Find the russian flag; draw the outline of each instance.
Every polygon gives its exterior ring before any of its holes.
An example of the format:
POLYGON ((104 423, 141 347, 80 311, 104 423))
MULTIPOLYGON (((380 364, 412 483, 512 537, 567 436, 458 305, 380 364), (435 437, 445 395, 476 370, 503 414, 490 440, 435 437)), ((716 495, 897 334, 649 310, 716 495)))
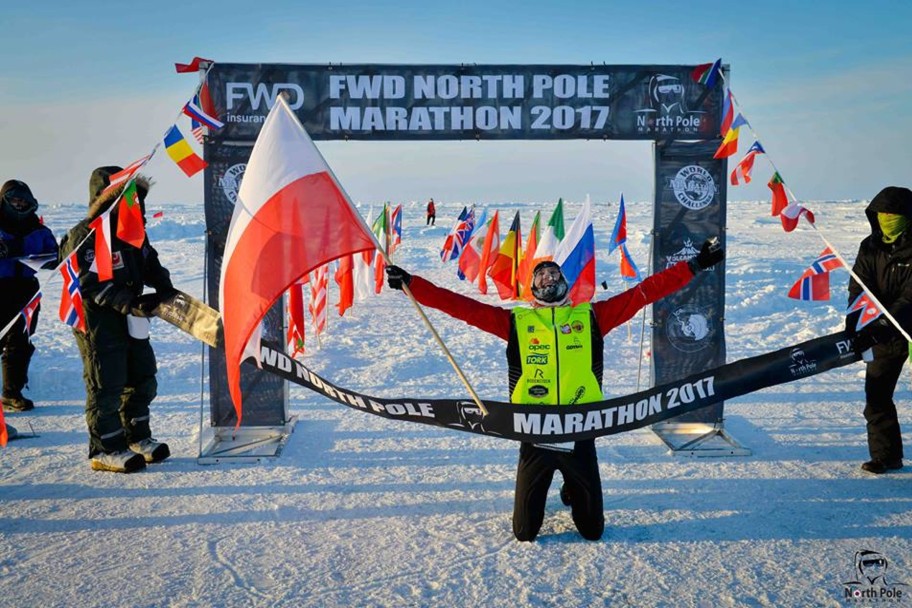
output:
POLYGON ((199 95, 195 95, 192 99, 185 104, 182 112, 194 120, 206 126, 211 129, 216 130, 222 129, 225 126, 223 122, 205 112, 201 106, 199 95))
POLYGON ((574 305, 590 301, 595 293, 595 281, 596 271, 594 234, 589 203, 585 202, 582 210, 576 218, 560 244, 555 255, 554 261, 559 264, 570 288, 570 300, 574 305))

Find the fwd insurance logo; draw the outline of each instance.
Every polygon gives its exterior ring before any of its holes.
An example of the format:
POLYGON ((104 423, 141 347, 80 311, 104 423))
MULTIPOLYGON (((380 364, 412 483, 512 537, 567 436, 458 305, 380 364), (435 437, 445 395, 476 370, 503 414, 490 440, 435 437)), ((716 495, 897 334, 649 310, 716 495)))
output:
POLYGON ((284 93, 290 109, 295 110, 300 109, 304 102, 304 92, 300 85, 293 83, 272 83, 228 82, 226 86, 226 103, 227 111, 226 122, 247 123, 262 123, 265 119, 265 115, 271 109, 279 95, 284 93), (249 114, 239 114, 234 110, 249 111, 249 114))

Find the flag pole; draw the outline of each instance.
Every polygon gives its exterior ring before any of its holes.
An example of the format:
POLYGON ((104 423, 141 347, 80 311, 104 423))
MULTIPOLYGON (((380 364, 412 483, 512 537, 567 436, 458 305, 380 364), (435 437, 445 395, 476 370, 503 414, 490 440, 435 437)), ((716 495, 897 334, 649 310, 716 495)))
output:
MULTIPOLYGON (((432 324, 423 309, 409 289, 407 285, 403 284, 403 290, 409 298, 418 313, 440 347, 459 378, 469 392, 473 400, 485 416, 488 415, 488 411, 458 364, 432 324)), ((382 256, 387 265, 392 265, 392 261, 356 208, 351 198, 318 148, 313 146, 324 163, 330 175, 367 234, 370 234, 376 249, 382 256)), ((294 121, 309 138, 303 126, 288 106, 285 100, 286 93, 282 92, 276 99, 276 103, 281 103, 289 114, 294 117, 294 121)))

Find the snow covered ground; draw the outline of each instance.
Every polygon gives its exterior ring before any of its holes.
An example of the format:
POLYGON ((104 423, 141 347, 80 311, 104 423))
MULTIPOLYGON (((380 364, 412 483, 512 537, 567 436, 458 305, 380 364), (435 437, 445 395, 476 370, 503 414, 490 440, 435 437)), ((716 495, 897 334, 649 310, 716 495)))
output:
MULTIPOLYGON (((600 543, 581 540, 553 485, 541 534, 536 543, 515 542, 510 525, 517 446, 512 442, 412 424, 396 423, 348 409, 294 386, 289 394, 297 425, 280 458, 255 464, 198 465, 201 418, 209 423, 199 344, 160 321, 152 327, 159 361, 159 396, 153 407, 153 433, 171 445, 173 458, 133 475, 92 472, 86 457, 81 366, 70 330, 56 319, 59 279, 47 285, 28 394, 38 405, 32 413, 7 415, 11 425, 39 436, 16 441, 0 452, 0 606, 289 606, 837 606, 847 604, 842 583, 855 579, 855 552, 878 551, 889 561, 887 580, 905 595, 893 605, 911 605, 912 579, 912 467, 877 478, 858 469, 867 456, 862 409, 863 366, 857 364, 727 402, 726 429, 754 453, 747 457, 696 459, 673 456, 650 430, 598 439, 608 529, 600 543)), ((753 356, 842 328, 847 272, 835 271, 830 303, 796 302, 785 297, 789 287, 825 245, 807 225, 788 235, 769 214, 769 200, 729 204, 726 327, 729 361, 753 356)), ((305 363, 335 383, 370 394, 462 397, 466 393, 402 294, 385 291, 340 319, 333 310, 323 346, 308 353, 305 363)), ((152 190, 149 212, 164 208, 164 221, 149 232, 180 289, 202 295, 204 215, 201 204, 157 204, 152 190)), ((436 254, 463 201, 440 202, 437 227, 424 227, 423 201, 405 203, 404 244, 395 257, 401 266, 468 294, 474 289, 455 280, 453 263, 442 265, 436 254)), ((483 398, 505 399, 504 343, 431 311, 429 316, 483 398)), ((606 393, 615 397, 637 390, 640 318, 606 338, 606 393)), ((811 202, 819 228, 850 261, 867 230, 862 201, 811 202)), ((607 241, 617 210, 617 201, 593 201, 599 269, 611 292, 621 289, 616 256, 607 256, 607 241)), ((648 266, 652 203, 627 201, 630 251, 641 268, 648 266)), ((41 212, 58 237, 85 212, 82 204, 42 205, 41 212)), ((556 201, 522 204, 479 201, 508 219, 520 208, 526 230, 536 208, 547 218, 556 201)), ((907 446, 912 425, 908 375, 903 376, 897 398, 907 446)), ((568 226, 581 204, 566 204, 568 226)), ((567 193, 570 201, 581 201, 586 193, 567 193)))

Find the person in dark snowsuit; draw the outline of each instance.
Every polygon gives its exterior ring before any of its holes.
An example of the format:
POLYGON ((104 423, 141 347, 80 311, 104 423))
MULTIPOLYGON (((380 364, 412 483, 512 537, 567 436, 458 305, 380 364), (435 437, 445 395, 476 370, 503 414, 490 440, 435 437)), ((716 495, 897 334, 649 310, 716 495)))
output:
MULTIPOLYGON (((27 184, 19 180, 9 180, 0 187, 0 330, 19 314, 39 290, 39 283, 33 269, 14 259, 25 256, 56 253, 57 243, 52 231, 44 226, 36 213, 38 203, 27 184)), ((25 319, 20 315, 14 326, 0 340, 3 382, 2 391, 2 404, 5 411, 25 411, 33 409, 34 403, 23 395, 22 391, 27 385, 29 364, 35 349, 30 340, 37 327, 38 315, 37 309, 32 317, 30 327, 25 328, 25 319)))
POLYGON ((427 204, 426 217, 426 225, 435 225, 436 213, 436 206, 432 197, 427 204))
MULTIPOLYGON (((60 244, 61 261, 76 250, 86 329, 85 333, 73 329, 83 362, 86 391, 86 418, 89 434, 89 455, 93 469, 127 473, 144 468, 146 463, 158 462, 170 456, 169 446, 151 437, 149 406, 157 392, 155 356, 148 337, 148 319, 161 300, 174 292, 169 272, 160 263, 158 254, 145 237, 140 249, 116 238, 117 208, 111 212, 111 240, 113 279, 100 282, 94 265, 96 237, 89 224, 118 201, 125 186, 103 192, 110 182, 110 176, 119 171, 119 167, 110 166, 97 168, 90 177, 90 203, 88 216, 70 230, 60 244), (156 292, 143 295, 144 285, 154 288, 156 292)), ((145 198, 150 186, 149 180, 141 176, 136 179, 141 211, 145 223, 145 198)))
MULTIPOLYGON (((887 187, 876 195, 865 210, 872 232, 862 241, 852 270, 907 333, 912 334, 912 191, 903 187, 887 187)), ((866 363, 864 416, 866 421, 870 460, 860 465, 864 471, 877 474, 902 468, 903 449, 901 431, 893 396, 899 376, 910 353, 908 343, 896 327, 883 315, 855 333, 858 313, 848 313, 845 329, 853 336, 853 347, 859 354, 872 348, 873 360, 866 363)), ((850 305, 862 293, 862 287, 851 277, 848 288, 850 305)))
MULTIPOLYGON (((503 308, 486 304, 437 286, 396 266, 387 267, 388 285, 399 290, 406 284, 418 302, 434 308, 507 341, 508 378, 511 402, 565 407, 602 400, 603 338, 609 331, 630 319, 643 307, 676 291, 688 283, 698 270, 712 267, 724 257, 722 247, 707 240, 694 260, 679 263, 648 278, 638 285, 607 300, 575 305, 570 304, 567 282, 558 265, 549 261, 539 263, 533 271, 532 290, 534 298, 532 307, 503 308)), ((565 480, 560 492, 561 502, 571 507, 572 516, 579 533, 588 540, 600 540, 604 530, 603 498, 594 438, 565 444, 545 444, 521 443, 516 478, 513 518, 513 535, 520 541, 531 541, 536 538, 543 522, 547 494, 555 471, 559 470, 565 480)))

